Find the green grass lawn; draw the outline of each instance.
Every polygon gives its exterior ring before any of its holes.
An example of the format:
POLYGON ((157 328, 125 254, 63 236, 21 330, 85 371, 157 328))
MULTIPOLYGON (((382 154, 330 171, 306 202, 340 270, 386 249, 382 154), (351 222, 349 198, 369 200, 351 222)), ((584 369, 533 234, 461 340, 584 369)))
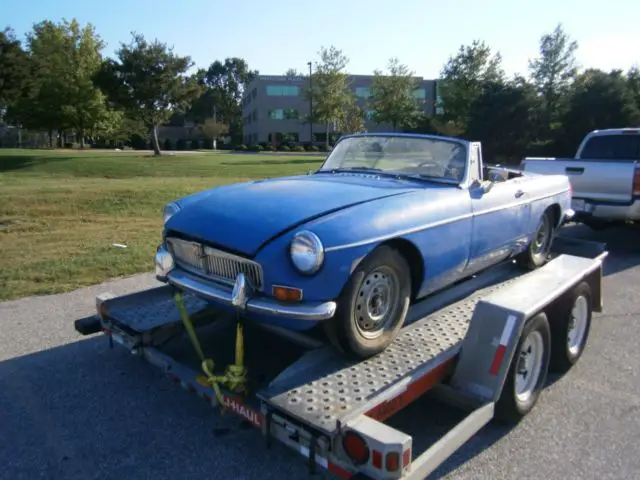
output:
POLYGON ((57 293, 100 282, 110 278, 152 270, 154 250, 160 239, 162 224, 162 208, 167 202, 191 193, 223 184, 262 178, 302 173, 319 166, 324 157, 270 154, 178 153, 157 158, 136 152, 15 150, 0 149, 0 301, 29 295, 57 293), (127 245, 126 249, 112 247, 114 243, 127 245))

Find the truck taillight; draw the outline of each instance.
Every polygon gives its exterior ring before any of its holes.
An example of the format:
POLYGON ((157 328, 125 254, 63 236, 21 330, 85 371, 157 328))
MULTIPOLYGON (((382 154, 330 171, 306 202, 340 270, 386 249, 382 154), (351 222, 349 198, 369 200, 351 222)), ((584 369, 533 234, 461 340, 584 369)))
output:
POLYGON ((633 190, 633 195, 640 195, 640 166, 636 166, 635 171, 634 169, 633 190))

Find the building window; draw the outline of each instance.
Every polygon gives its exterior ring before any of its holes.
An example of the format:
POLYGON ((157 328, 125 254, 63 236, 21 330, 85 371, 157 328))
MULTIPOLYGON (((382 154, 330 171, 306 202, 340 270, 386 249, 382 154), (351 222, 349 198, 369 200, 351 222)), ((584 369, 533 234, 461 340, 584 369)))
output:
POLYGON ((422 88, 421 88, 414 90, 414 98, 422 100, 425 100, 426 98, 426 89, 422 88))
POLYGON ((298 96, 300 90, 298 86, 284 85, 273 85, 269 86, 266 86, 266 94, 270 96, 298 96))
POLYGON ((369 98, 371 95, 370 91, 368 87, 356 87, 355 92, 356 90, 356 96, 360 98, 369 98))
POLYGON ((258 117, 257 113, 257 109, 254 109, 252 113, 252 117, 253 121, 257 121, 257 117, 258 117))
POLYGON ((276 109, 274 110, 270 110, 268 114, 270 119, 281 120, 299 119, 299 114, 298 110, 294 109, 276 109))
POLYGON ((296 132, 287 132, 289 133, 284 133, 282 137, 282 141, 287 142, 299 142, 299 134, 296 132))
POLYGON ((257 87, 254 87, 251 94, 252 98, 255 99, 257 95, 257 87))

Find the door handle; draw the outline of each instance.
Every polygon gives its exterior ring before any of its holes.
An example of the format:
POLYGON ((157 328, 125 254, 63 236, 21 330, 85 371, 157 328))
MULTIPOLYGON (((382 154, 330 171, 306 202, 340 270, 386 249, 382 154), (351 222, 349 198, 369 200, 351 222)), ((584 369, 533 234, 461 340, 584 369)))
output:
POLYGON ((525 192, 522 190, 517 190, 515 193, 515 197, 518 198, 524 195, 525 192))

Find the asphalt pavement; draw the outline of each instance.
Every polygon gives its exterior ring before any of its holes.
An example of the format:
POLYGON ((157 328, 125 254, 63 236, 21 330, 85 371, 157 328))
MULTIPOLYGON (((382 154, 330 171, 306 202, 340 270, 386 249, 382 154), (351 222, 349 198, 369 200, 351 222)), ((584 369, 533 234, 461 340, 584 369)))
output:
MULTIPOLYGON (((94 298, 100 292, 123 294, 155 285, 152 275, 144 274, 60 295, 33 297, 0 304, 0 479, 283 479, 307 478, 305 459, 278 444, 267 450, 259 432, 243 426, 234 415, 222 416, 197 397, 172 384, 156 369, 118 347, 111 351, 103 336, 82 337, 74 331, 73 320, 94 313, 94 298)), ((533 413, 512 430, 491 423, 447 461, 431 478, 472 479, 640 479, 640 288, 640 230, 620 228, 594 233, 583 227, 568 227, 568 234, 608 243, 610 255, 605 264, 604 312, 594 317, 589 344, 579 364, 561 378, 552 378, 533 413)), ((422 398, 399 414, 390 423, 413 432, 415 447, 431 442, 461 417, 459 412, 422 398)))

